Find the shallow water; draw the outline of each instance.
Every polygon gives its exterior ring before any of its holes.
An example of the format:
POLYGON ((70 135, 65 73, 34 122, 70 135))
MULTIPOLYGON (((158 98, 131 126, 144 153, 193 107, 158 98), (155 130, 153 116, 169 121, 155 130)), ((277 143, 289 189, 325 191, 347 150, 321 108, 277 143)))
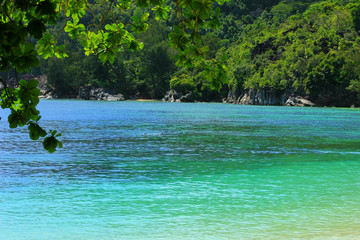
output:
POLYGON ((360 239, 360 111, 356 109, 271 107, 200 103, 196 104, 147 102, 46 101, 41 101, 42 124, 48 128, 62 131, 64 148, 53 154, 44 153, 40 144, 28 140, 26 129, 9 130, 2 110, 0 125, 0 239, 218 239, 360 239))

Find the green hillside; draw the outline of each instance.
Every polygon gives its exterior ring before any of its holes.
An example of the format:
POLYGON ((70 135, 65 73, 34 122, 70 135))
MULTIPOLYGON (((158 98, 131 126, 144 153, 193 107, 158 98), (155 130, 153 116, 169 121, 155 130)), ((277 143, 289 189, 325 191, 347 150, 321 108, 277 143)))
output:
MULTIPOLYGON (((220 7, 221 12, 218 18, 220 24, 216 31, 210 28, 204 32, 204 43, 209 46, 209 57, 227 56, 228 82, 224 83, 220 91, 213 89, 207 77, 202 60, 195 61, 193 65, 187 68, 181 68, 176 65, 175 51, 168 46, 168 36, 176 17, 170 15, 167 21, 152 21, 148 31, 137 35, 139 40, 144 42, 144 49, 136 52, 126 49, 117 54, 114 63, 103 64, 97 57, 92 55, 85 57, 83 48, 75 41, 69 38, 65 32, 57 36, 58 44, 65 44, 68 58, 62 59, 52 58, 41 61, 41 66, 29 72, 34 75, 47 75, 49 83, 59 97, 76 97, 80 87, 89 86, 106 88, 115 93, 121 93, 128 97, 161 99, 170 88, 184 94, 191 92, 193 101, 220 101, 224 98, 231 102, 236 102, 249 91, 279 98, 293 96, 305 97, 320 106, 345 106, 360 105, 360 0, 300 1, 231 0, 220 7)), ((85 26, 91 25, 91 14, 102 13, 103 9, 99 7, 82 20, 85 26)), ((134 7, 130 13, 120 17, 124 22, 139 11, 151 11, 146 9, 139 9, 134 7)), ((14 71, 0 74, 3 79, 14 77, 14 71)), ((50 29, 53 34, 59 33, 62 27, 60 24, 50 29)), ((167 1, 170 6, 174 1, 167 1)), ((150 14, 149 19, 156 17, 150 14)))

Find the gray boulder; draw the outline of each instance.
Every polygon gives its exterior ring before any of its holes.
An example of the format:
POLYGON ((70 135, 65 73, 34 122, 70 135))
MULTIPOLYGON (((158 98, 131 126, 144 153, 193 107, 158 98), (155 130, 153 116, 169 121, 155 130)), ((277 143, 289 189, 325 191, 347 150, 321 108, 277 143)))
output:
POLYGON ((253 89, 250 89, 250 90, 239 97, 237 101, 238 104, 249 105, 281 105, 285 102, 282 96, 276 93, 271 91, 267 91, 263 89, 262 89, 258 91, 253 89))
POLYGON ((171 90, 167 92, 166 93, 166 94, 162 100, 162 102, 192 102, 194 101, 193 96, 191 91, 184 95, 180 93, 179 93, 175 90, 171 90))
POLYGON ((299 97, 289 97, 287 101, 286 101, 284 105, 287 106, 299 106, 308 107, 312 107, 317 106, 314 103, 304 98, 297 96, 299 97))
POLYGON ((114 101, 124 101, 125 99, 123 95, 121 94, 112 94, 108 91, 102 88, 96 88, 89 86, 85 87, 80 87, 79 92, 78 98, 86 100, 95 100, 114 101))

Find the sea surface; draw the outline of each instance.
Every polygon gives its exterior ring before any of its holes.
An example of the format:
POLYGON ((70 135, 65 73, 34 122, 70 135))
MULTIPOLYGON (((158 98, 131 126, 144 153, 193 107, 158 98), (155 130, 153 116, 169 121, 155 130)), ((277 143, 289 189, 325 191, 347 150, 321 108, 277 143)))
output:
POLYGON ((0 240, 88 240, 197 239, 231 240, 240 239, 360 239, 360 109, 249 106, 209 103, 114 102, 54 100, 42 100, 39 105, 42 115, 41 124, 48 129, 56 129, 64 135, 60 138, 65 146, 51 155, 43 150, 41 143, 29 140, 26 128, 9 129, 5 112, 1 109, 0 134, 0 240))

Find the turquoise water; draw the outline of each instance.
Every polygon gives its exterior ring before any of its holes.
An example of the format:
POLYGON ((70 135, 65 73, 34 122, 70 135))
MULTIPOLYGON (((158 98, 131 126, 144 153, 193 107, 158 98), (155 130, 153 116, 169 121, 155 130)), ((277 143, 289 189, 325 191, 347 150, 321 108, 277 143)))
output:
POLYGON ((48 128, 62 131, 64 148, 53 154, 44 153, 40 144, 28 140, 26 129, 9 130, 4 112, 0 112, 2 119, 0 123, 0 239, 85 239, 297 239, 360 239, 360 109, 269 107, 201 103, 195 104, 147 102, 46 101, 41 101, 40 107, 43 117, 42 124, 48 128))

